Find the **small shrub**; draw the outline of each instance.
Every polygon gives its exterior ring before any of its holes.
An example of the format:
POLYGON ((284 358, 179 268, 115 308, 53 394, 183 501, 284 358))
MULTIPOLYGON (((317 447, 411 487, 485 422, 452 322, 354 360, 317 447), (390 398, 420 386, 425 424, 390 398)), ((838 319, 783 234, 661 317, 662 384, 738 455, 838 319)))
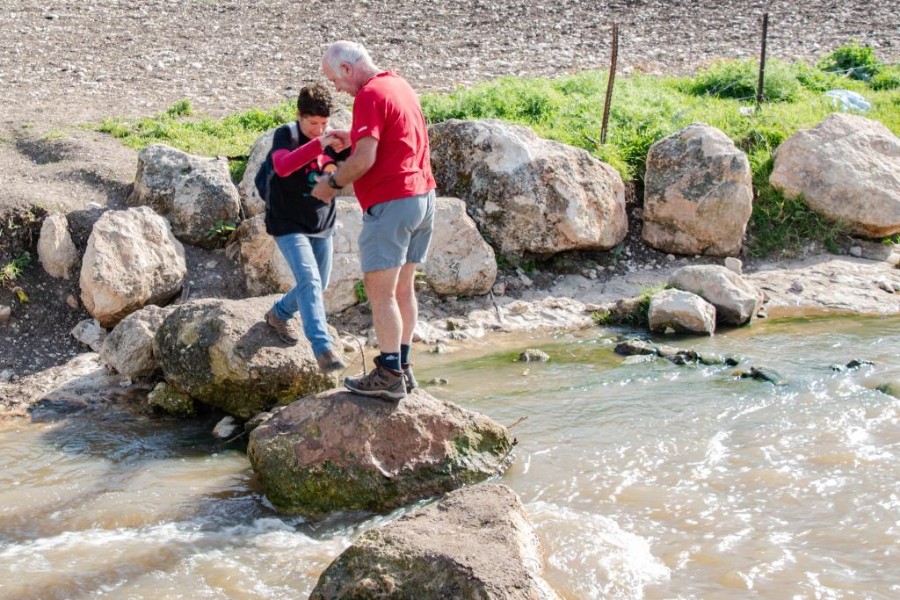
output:
POLYGON ((8 286, 18 279, 24 271, 31 263, 31 256, 29 252, 24 252, 4 265, 0 271, 0 284, 8 286))
POLYGON ((354 285, 354 292, 357 303, 361 304, 368 301, 367 295, 365 289, 364 282, 361 280, 357 280, 354 285))
POLYGON ((29 298, 24 290, 21 286, 15 284, 17 279, 19 279, 25 270, 31 263, 31 256, 29 252, 24 252, 4 265, 0 270, 0 285, 8 287, 11 291, 15 293, 19 301, 23 303, 29 302, 29 298))
MULTIPOLYGON (((722 60, 699 72, 686 86, 686 91, 695 95, 708 95, 720 98, 728 98, 744 100, 755 98, 758 84, 758 64, 753 60, 722 60)), ((800 83, 789 65, 774 59, 767 62, 764 79, 763 92, 765 101, 793 101, 798 97, 801 87, 800 83)))
POLYGON ((208 239, 227 239, 236 229, 236 225, 233 221, 218 220, 205 234, 208 239))
POLYGON ((600 326, 607 325, 611 324, 610 318, 611 320, 612 311, 608 310, 603 311, 594 311, 591 313, 591 317, 594 324, 600 326))
POLYGON ((818 64, 819 69, 827 72, 843 74, 850 78, 865 81, 869 81, 879 71, 879 63, 871 47, 860 45, 855 41, 849 44, 836 49, 824 57, 818 64))
POLYGON ((632 327, 646 327, 649 323, 649 308, 652 297, 659 292, 669 287, 661 284, 642 288, 640 295, 632 298, 621 299, 609 310, 591 313, 592 319, 596 325, 622 325, 632 327))
POLYGON ((170 117, 175 118, 193 115, 192 105, 188 99, 183 99, 178 101, 166 110, 166 114, 170 117))
POLYGON ((900 89, 900 66, 891 66, 889 67, 884 67, 875 75, 874 75, 869 83, 872 89, 886 91, 900 89))
POLYGON ((812 91, 823 92, 836 88, 845 87, 842 82, 847 80, 842 75, 826 72, 811 66, 805 63, 796 63, 793 68, 797 79, 804 87, 812 91))

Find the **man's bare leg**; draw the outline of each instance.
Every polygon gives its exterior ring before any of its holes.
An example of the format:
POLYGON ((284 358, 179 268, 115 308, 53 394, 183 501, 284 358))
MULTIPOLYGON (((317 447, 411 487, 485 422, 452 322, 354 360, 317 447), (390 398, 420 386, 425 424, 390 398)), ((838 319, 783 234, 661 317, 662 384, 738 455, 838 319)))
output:
POLYGON ((401 269, 398 280, 396 296, 402 320, 400 363, 406 382, 406 389, 408 393, 418 386, 412 367, 410 356, 412 340, 418 317, 418 307, 415 289, 415 274, 418 263, 407 263, 401 269))
POLYGON ((402 322, 400 344, 410 345, 412 340, 418 316, 418 308, 415 290, 415 273, 419 263, 406 263, 401 267, 396 287, 396 297, 402 322))
POLYGON ((399 306, 396 291, 401 267, 387 269, 368 272, 364 274, 364 283, 367 296, 372 310, 375 333, 381 352, 387 354, 399 354, 403 324, 403 320, 399 306))
POLYGON ((357 377, 347 377, 344 381, 345 387, 355 393, 368 396, 376 396, 390 401, 400 400, 406 397, 406 379, 401 370, 400 363, 400 340, 403 328, 402 316, 397 302, 396 289, 400 267, 368 272, 364 274, 364 282, 372 313, 376 336, 382 355, 375 359, 375 368, 367 374, 357 377))

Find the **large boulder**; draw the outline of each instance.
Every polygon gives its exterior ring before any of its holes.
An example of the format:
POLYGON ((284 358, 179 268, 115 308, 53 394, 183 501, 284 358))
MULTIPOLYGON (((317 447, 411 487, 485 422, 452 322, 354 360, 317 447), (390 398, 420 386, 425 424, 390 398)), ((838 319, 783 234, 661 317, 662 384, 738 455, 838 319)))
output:
POLYGON ((225 224, 234 224, 240 221, 240 200, 237 190, 231 180, 227 160, 195 156, 161 144, 152 144, 140 151, 133 190, 126 202, 131 206, 149 206, 170 221, 175 237, 186 243, 205 248, 223 247, 227 235, 213 234, 225 224))
POLYGON ((121 321, 105 337, 98 351, 102 359, 109 368, 132 379, 138 379, 150 376, 159 369, 159 363, 153 355, 153 338, 167 315, 173 311, 174 307, 162 308, 150 305, 130 314, 121 321))
POLYGON ((656 332, 663 332, 670 329, 676 332, 711 335, 715 332, 716 314, 716 308, 699 296, 692 293, 674 289, 667 289, 653 295, 650 301, 648 313, 648 318, 650 330, 656 332))
POLYGON ((730 326, 740 326, 746 324, 760 311, 764 298, 762 293, 752 284, 736 273, 720 265, 691 265, 676 270, 670 277, 668 283, 672 287, 697 294, 716 308, 717 323, 730 326))
MULTIPOLYGON (((319 392, 334 386, 335 379, 321 373, 308 342, 303 338, 296 345, 286 346, 262 319, 278 296, 269 296, 238 300, 208 299, 193 301, 179 305, 165 319, 155 334, 153 352, 161 366, 166 380, 175 390, 189 395, 196 400, 221 409, 234 416, 245 420, 276 405, 289 403, 298 397, 319 392)), ((337 340, 337 333, 331 328, 331 338, 337 340)))
POLYGON ((752 212, 752 182, 749 160, 725 133, 705 124, 691 124, 677 133, 654 144, 648 152, 645 178, 642 237, 645 243, 661 251, 679 254, 702 254, 716 256, 736 255, 740 251, 746 227, 752 212))
POLYGON ((80 276, 81 299, 87 311, 105 328, 111 328, 127 315, 149 304, 164 305, 181 289, 187 270, 183 246, 172 234, 168 222, 146 206, 122 211, 107 211, 94 223, 82 261, 80 276))
POLYGON ((436 203, 435 224, 431 247, 428 258, 423 266, 425 280, 431 289, 440 295, 465 296, 485 295, 490 291, 497 277, 497 266, 494 251, 482 238, 474 222, 466 213, 466 205, 462 200, 455 198, 438 198, 436 203))
POLYGON ((252 466, 265 488, 267 498, 281 511, 312 516, 324 515, 335 511, 356 510, 383 512, 501 474, 511 461, 512 440, 505 428, 482 415, 436 399, 418 388, 405 399, 396 404, 336 390, 301 399, 276 410, 251 432, 247 451, 252 466))
POLYGON ((323 600, 333 598, 414 598, 418 600, 469 599, 557 599, 557 595, 542 578, 543 550, 521 502, 512 490, 501 484, 481 484, 454 491, 438 502, 406 515, 384 527, 366 532, 322 573, 311 595, 310 600, 323 600))
POLYGON ((78 262, 78 254, 68 229, 68 221, 65 215, 59 214, 52 214, 47 216, 42 224, 37 246, 38 257, 45 271, 53 277, 69 279, 78 262))
POLYGON ((530 129, 493 120, 477 121, 450 120, 429 126, 432 165, 440 194, 464 199, 468 211, 485 237, 497 251, 504 255, 551 254, 569 250, 608 250, 622 241, 627 233, 623 180, 612 167, 592 157, 584 150, 540 138, 530 129))
POLYGON ((813 128, 796 133, 778 147, 770 180, 771 185, 789 197, 801 196, 810 208, 832 221, 839 222, 854 234, 864 237, 879 238, 893 235, 900 232, 900 139, 880 123, 856 115, 833 113, 813 128))

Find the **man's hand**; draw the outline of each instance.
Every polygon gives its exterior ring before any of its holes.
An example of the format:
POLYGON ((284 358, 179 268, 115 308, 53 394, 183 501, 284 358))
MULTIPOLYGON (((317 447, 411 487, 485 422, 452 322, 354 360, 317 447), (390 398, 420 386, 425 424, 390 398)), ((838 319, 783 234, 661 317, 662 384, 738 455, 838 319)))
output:
POLYGON ((330 146, 335 152, 340 152, 351 145, 350 133, 346 130, 331 130, 319 138, 321 144, 323 149, 327 146, 330 146))
POLYGON ((337 190, 331 188, 327 181, 329 176, 324 175, 317 178, 317 183, 311 192, 312 196, 327 204, 332 202, 337 190))

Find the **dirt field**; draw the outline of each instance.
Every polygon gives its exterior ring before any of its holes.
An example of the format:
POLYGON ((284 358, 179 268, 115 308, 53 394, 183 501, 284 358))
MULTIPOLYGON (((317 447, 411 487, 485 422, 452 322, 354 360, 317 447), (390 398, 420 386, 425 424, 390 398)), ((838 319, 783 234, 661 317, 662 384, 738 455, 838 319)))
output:
MULTIPOLYGON (((51 3, 32 0, 0 0, 0 253, 3 262, 24 243, 22 215, 33 206, 68 213, 79 249, 83 249, 91 224, 105 209, 121 207, 135 173, 135 152, 84 126, 110 116, 147 116, 162 110, 181 99, 189 99, 197 112, 218 115, 254 106, 269 106, 294 95, 299 87, 318 78, 321 51, 335 39, 353 39, 366 43, 378 65, 398 71, 422 91, 443 91, 504 75, 552 75, 609 66, 611 22, 619 24, 619 71, 684 72, 719 58, 752 57, 758 54, 761 14, 770 12, 769 57, 814 60, 829 50, 855 39, 873 46, 884 62, 900 61, 900 3, 825 0, 803 2, 618 0, 607 2, 592 1, 480 0, 471 1, 341 0, 315 5, 267 0, 252 2, 205 0, 60 0, 51 3)), ((85 349, 67 333, 88 314, 67 304, 67 297, 78 298, 77 275, 67 283, 49 279, 35 262, 24 279, 31 303, 20 304, 9 289, 0 288, 0 305, 12 306, 11 324, 0 326, 0 378, 21 376, 60 363, 85 349)), ((192 292, 226 296, 238 294, 228 277, 203 266, 221 260, 221 255, 189 250, 192 292)))
POLYGON ((73 122, 113 115, 148 115, 187 97, 199 110, 215 114, 275 102, 317 77, 322 50, 335 39, 354 39, 365 43, 380 66, 397 70, 422 91, 446 90, 503 75, 548 75, 609 66, 610 23, 616 22, 620 30, 619 68, 661 72, 684 71, 721 57, 746 57, 758 55, 761 13, 769 10, 769 56, 786 60, 813 59, 853 38, 872 45, 884 61, 900 61, 900 4, 893 2, 834 1, 670 0, 570 0, 541 2, 534 0, 417 1, 401 0, 342 0, 314 5, 277 1, 157 0, 62 0, 51 3, 28 0, 0 0, 0 99, 4 122, 73 122))

